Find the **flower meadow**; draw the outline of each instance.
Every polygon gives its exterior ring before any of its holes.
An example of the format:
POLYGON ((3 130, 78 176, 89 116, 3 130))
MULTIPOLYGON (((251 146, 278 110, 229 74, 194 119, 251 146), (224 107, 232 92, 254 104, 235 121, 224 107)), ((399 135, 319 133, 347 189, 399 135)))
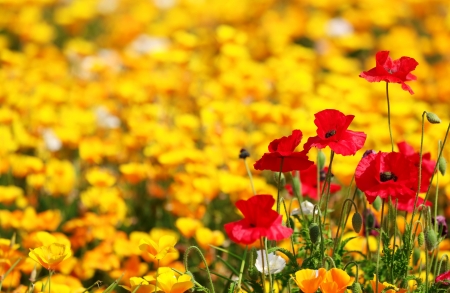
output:
POLYGON ((446 1, 258 0, 0 0, 0 292, 153 292, 176 293, 188 292, 225 293, 447 292, 450 287, 450 242, 446 218, 450 216, 450 178, 447 169, 450 102, 449 63, 450 41, 450 10, 446 1))

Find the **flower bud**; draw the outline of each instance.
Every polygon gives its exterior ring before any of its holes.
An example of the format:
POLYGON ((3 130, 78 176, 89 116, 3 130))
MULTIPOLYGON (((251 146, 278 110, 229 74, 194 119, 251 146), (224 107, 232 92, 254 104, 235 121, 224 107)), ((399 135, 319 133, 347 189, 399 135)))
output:
POLYGON ((244 160, 248 157, 250 156, 249 152, 245 149, 244 148, 240 150, 239 157, 240 159, 244 159, 244 160))
POLYGON ((30 282, 34 283, 36 280, 37 272, 36 265, 35 265, 33 270, 32 271, 30 275, 30 279, 29 277, 30 282))
POLYGON ((436 232, 433 230, 435 229, 428 229, 426 232, 425 237, 425 241, 426 247, 428 251, 433 251, 435 247, 436 247, 438 242, 436 232))
POLYGON ((253 267, 248 270, 248 274, 250 279, 254 281, 260 280, 259 279, 260 274, 258 270, 253 266, 253 267))
POLYGON ((355 293, 362 293, 362 291, 361 286, 359 282, 354 282, 351 287, 352 292, 355 293))
POLYGON ((426 117, 429 122, 433 124, 437 124, 441 123, 441 121, 439 117, 435 114, 434 113, 426 112, 426 117))
POLYGON ((422 232, 420 232, 418 236, 418 242, 419 246, 422 246, 424 244, 425 238, 424 233, 422 232))
POLYGON ((285 188, 284 187, 286 183, 286 180, 284 174, 281 172, 282 173, 276 172, 277 173, 273 172, 275 181, 276 182, 279 189, 285 188))
POLYGON ((353 214, 352 221, 352 226, 355 232, 358 233, 359 233, 362 227, 362 218, 360 213, 357 212, 353 214))
POLYGON ((311 225, 309 227, 309 232, 310 238, 312 243, 316 244, 319 238, 320 230, 320 229, 317 223, 311 223, 311 225))
POLYGON ((438 163, 438 167, 439 171, 441 174, 441 175, 445 175, 447 164, 447 162, 445 158, 441 156, 439 159, 438 163))
POLYGON ((417 265, 419 260, 420 260, 421 253, 421 249, 419 248, 414 248, 412 257, 413 263, 413 265, 417 265))
POLYGON ((367 224, 367 228, 372 229, 374 228, 375 224, 375 218, 373 213, 368 213, 366 218, 367 224))
POLYGON ((376 209, 374 210, 380 211, 380 209, 382 204, 382 200, 378 195, 375 200, 372 204, 372 206, 376 209))
POLYGON ((317 161, 318 159, 317 166, 318 164, 318 169, 321 170, 324 168, 326 158, 325 154, 321 151, 319 151, 317 161))

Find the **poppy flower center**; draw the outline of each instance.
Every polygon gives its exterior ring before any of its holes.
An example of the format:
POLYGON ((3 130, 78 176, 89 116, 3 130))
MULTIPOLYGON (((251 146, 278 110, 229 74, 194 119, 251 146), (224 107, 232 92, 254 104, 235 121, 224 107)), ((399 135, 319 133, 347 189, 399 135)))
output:
POLYGON ((393 180, 395 183, 398 179, 398 178, 394 173, 387 171, 385 172, 380 172, 380 181, 382 182, 386 182, 390 180, 393 180))
POLYGON ((336 130, 332 130, 328 131, 325 135, 325 138, 328 138, 334 136, 336 134, 336 130))
POLYGON ((250 227, 255 228, 257 226, 255 224, 251 223, 250 222, 250 227))

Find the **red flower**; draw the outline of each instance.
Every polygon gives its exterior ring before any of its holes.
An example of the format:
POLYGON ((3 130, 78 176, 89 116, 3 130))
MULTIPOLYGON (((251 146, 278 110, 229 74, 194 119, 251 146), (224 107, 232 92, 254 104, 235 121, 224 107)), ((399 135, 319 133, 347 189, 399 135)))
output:
MULTIPOLYGON (((300 178, 302 186, 302 196, 308 196, 315 200, 319 199, 317 192, 317 165, 315 164, 305 170, 300 170, 300 178)), ((324 182, 326 177, 327 167, 320 171, 320 191, 322 190, 324 182)), ((333 193, 338 191, 342 188, 340 185, 332 183, 330 187, 330 192, 333 193)), ((290 193, 288 194, 293 195, 292 185, 286 184, 285 188, 290 193)))
POLYGON ((402 57, 397 60, 392 60, 389 56, 389 51, 381 51, 376 54, 376 67, 371 69, 368 71, 363 72, 358 76, 365 79, 370 82, 376 82, 385 81, 391 83, 400 83, 403 90, 409 91, 410 95, 414 93, 412 89, 404 82, 412 80, 416 80, 416 76, 415 76, 409 72, 414 71, 418 63, 415 59, 408 57, 402 57))
POLYGON ((294 152, 295 149, 299 144, 302 138, 302 132, 299 130, 293 130, 292 135, 278 139, 276 139, 268 145, 269 153, 265 153, 262 158, 257 161, 254 165, 255 170, 269 170, 279 172, 281 165, 281 159, 283 158, 282 172, 287 172, 295 170, 301 170, 306 169, 314 163, 309 160, 305 152, 294 152))
POLYGON ((450 285, 450 271, 446 271, 448 272, 445 272, 436 277, 435 282, 436 283, 441 282, 441 286, 442 285, 446 287, 449 287, 450 285))
POLYGON ((327 109, 315 114, 315 118, 314 122, 317 127, 317 136, 309 138, 305 144, 303 149, 308 150, 312 147, 316 147, 320 149, 324 148, 328 145, 336 154, 340 154, 345 156, 350 155, 354 155, 357 151, 363 147, 366 139, 366 133, 352 131, 347 129, 354 118, 354 115, 345 115, 340 111, 332 109, 327 109))
POLYGON ((394 152, 388 153, 380 152, 376 154, 371 154, 361 159, 355 171, 355 181, 358 188, 365 193, 369 202, 372 203, 378 194, 382 198, 386 199, 392 196, 392 199, 398 198, 399 202, 406 202, 415 197, 415 191, 417 187, 418 174, 418 170, 414 165, 407 157, 400 153, 394 152))
POLYGON ((271 208, 275 202, 274 198, 270 195, 255 195, 246 201, 244 200, 240 200, 236 202, 236 206, 244 214, 244 219, 224 225, 225 230, 232 241, 243 244, 250 244, 262 237, 266 237, 270 240, 281 240, 289 237, 293 233, 292 229, 282 226, 282 216, 271 208))
MULTIPOLYGON (((433 172, 437 161, 431 160, 431 153, 426 153, 422 155, 422 168, 421 183, 421 187, 420 192, 426 192, 429 186, 433 172)), ((405 142, 401 142, 397 144, 399 152, 406 156, 417 168, 419 168, 420 158, 420 153, 415 151, 412 146, 411 146, 405 142)))

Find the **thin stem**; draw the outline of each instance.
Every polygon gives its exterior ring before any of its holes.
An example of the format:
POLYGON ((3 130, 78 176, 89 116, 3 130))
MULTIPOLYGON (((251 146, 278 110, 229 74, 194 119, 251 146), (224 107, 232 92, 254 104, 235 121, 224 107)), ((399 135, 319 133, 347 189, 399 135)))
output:
MULTIPOLYGON (((437 215, 437 211, 438 199, 439 188, 436 188, 435 196, 434 211, 435 227, 435 231, 437 231, 438 223, 436 219, 437 215)), ((437 172, 436 177, 436 186, 439 186, 439 172, 437 172)), ((441 141, 439 141, 438 144, 438 153, 440 153, 441 143, 441 141)))
POLYGON ((283 166, 284 161, 284 157, 281 158, 281 159, 279 175, 278 180, 278 184, 277 201, 277 213, 281 212, 280 211, 280 189, 281 177, 283 166))
POLYGON ((426 259, 426 272, 425 289, 426 289, 425 292, 428 293, 428 284, 429 286, 428 281, 429 269, 428 258, 429 258, 428 254, 429 254, 427 249, 425 253, 426 259))
POLYGON ((391 143, 392 152, 394 152, 394 146, 392 133, 390 119, 390 103, 389 99, 388 82, 386 82, 386 96, 387 100, 388 118, 388 124, 390 137, 391 143))
MULTIPOLYGON (((383 231, 384 212, 384 198, 382 203, 381 218, 381 222, 380 226, 379 239, 377 249, 377 255, 376 274, 376 288, 375 292, 380 292, 378 291, 379 275, 379 267, 380 255, 381 239, 383 231)), ((368 242, 368 239, 367 240, 368 242)))
MULTIPOLYGON (((332 256, 334 256, 334 254, 336 250, 338 242, 339 235, 340 229, 342 225, 343 217, 345 213, 344 210, 347 206, 347 203, 351 203, 354 207, 355 209, 355 213, 357 212, 357 208, 356 205, 353 200, 349 199, 346 199, 343 204, 342 206, 341 215, 340 217, 338 226, 334 242, 334 244, 332 256)), ((351 209, 351 205, 349 210, 346 212, 349 213, 351 209)))
POLYGON ((269 256, 267 248, 268 247, 267 242, 268 241, 267 238, 264 238, 264 245, 265 243, 264 252, 265 252, 267 261, 267 266, 268 264, 267 270, 269 278, 269 284, 270 292, 273 292, 273 281, 272 276, 270 271, 269 256))
POLYGON ((241 282, 244 268, 246 260, 247 250, 248 250, 248 246, 246 245, 244 252, 243 261, 242 259, 239 275, 238 284, 237 288, 239 293, 241 289, 241 282))
MULTIPOLYGON (((262 282, 263 292, 266 293, 265 278, 265 262, 264 255, 261 250, 262 266, 262 271, 261 276, 262 274, 262 282)), ((260 243, 261 249, 265 249, 264 248, 264 243, 262 237, 260 239, 260 243)))
POLYGON ((246 159, 244 159, 245 166, 247 171, 247 173, 249 177, 250 182, 253 194, 256 195, 255 186, 254 188, 253 178, 246 159))
POLYGON ((190 250, 194 249, 195 250, 197 251, 201 258, 205 266, 206 271, 207 271, 210 284, 212 292, 215 293, 215 291, 208 265, 204 256, 201 250, 196 246, 189 246, 191 247, 187 248, 185 252, 183 261, 184 261, 185 270, 187 271, 189 270, 188 263, 188 257, 190 250))
MULTIPOLYGON (((327 189, 324 214, 323 220, 323 224, 325 228, 325 225, 327 213, 329 199, 331 182, 331 172, 334 155, 334 151, 332 150, 331 149, 330 161, 329 165, 326 179, 325 184, 327 185, 327 189)), ((324 188, 323 187, 322 193, 324 192, 324 188)))
POLYGON ((412 228, 412 226, 413 220, 415 215, 417 204, 421 186, 422 164, 423 146, 424 126, 424 118, 426 114, 426 111, 424 111, 422 115, 422 124, 421 137, 421 141, 419 157, 419 169, 418 186, 417 188, 415 200, 412 213, 411 224, 410 224, 412 228))

